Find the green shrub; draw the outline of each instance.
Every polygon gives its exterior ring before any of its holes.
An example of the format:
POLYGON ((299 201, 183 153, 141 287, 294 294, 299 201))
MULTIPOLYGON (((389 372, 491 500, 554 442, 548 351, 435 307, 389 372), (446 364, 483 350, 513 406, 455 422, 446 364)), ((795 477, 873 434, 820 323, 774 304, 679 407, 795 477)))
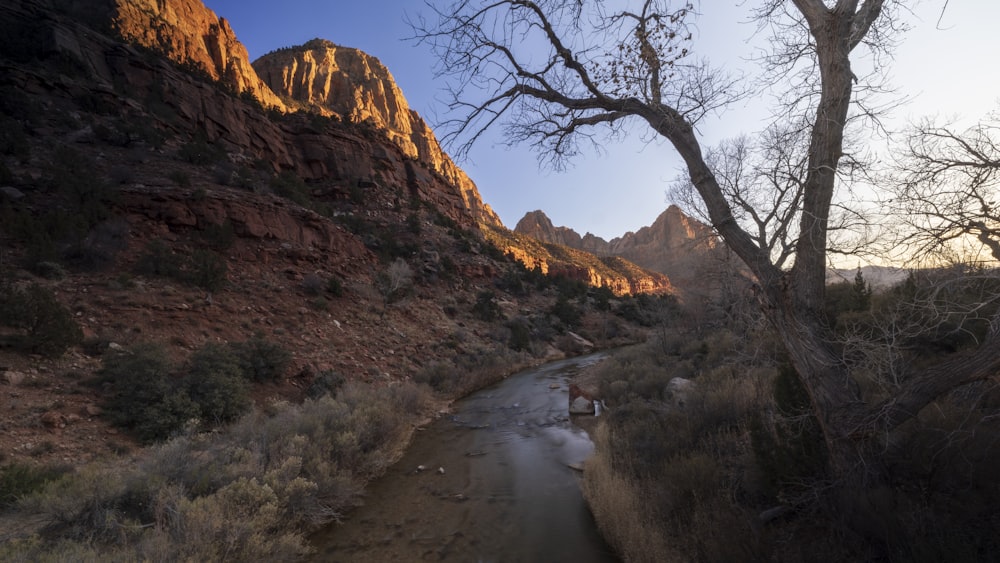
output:
POLYGON ((191 283, 208 291, 217 291, 223 288, 227 280, 227 273, 228 267, 224 258, 215 251, 200 249, 193 252, 190 261, 190 269, 188 273, 188 277, 191 283))
POLYGON ((812 415, 809 398, 794 369, 786 363, 781 368, 774 380, 773 391, 777 414, 766 418, 758 412, 751 416, 749 428, 754 459, 761 474, 766 492, 776 497, 780 494, 801 494, 803 488, 824 476, 827 464, 825 446, 820 427, 812 415))
POLYGON ((532 341, 531 336, 530 323, 526 317, 518 317, 511 320, 507 325, 510 330, 510 337, 507 343, 511 349, 521 351, 529 349, 532 341))
POLYGON ((221 252, 225 251, 232 247, 236 239, 235 229, 232 223, 228 220, 224 220, 221 224, 211 224, 205 227, 201 232, 201 237, 211 249, 221 252))
POLYGON ((270 341, 260 336, 255 337, 243 342, 233 344, 232 349, 244 377, 257 382, 275 382, 281 380, 291 361, 291 353, 279 344, 270 341))
POLYGON ((66 209, 73 221, 69 231, 75 235, 82 237, 92 227, 112 217, 112 206, 118 201, 119 193, 117 189, 103 181, 97 172, 99 168, 96 162, 88 156, 70 147, 60 146, 53 152, 52 175, 47 181, 61 197, 66 205, 66 209))
POLYGON ((30 152, 30 145, 22 127, 21 123, 14 119, 6 117, 0 117, 0 156, 5 155, 13 155, 22 158, 26 158, 30 152))
POLYGON ((327 280, 327 291, 335 297, 342 297, 344 294, 344 287, 342 279, 332 276, 327 280))
POLYGON ((182 146, 178 151, 178 158, 189 163, 202 166, 207 166, 221 161, 227 158, 225 150, 221 147, 209 142, 203 135, 199 134, 189 142, 182 146))
POLYGON ((52 291, 36 284, 23 288, 18 288, 6 282, 0 281, 0 323, 11 328, 20 329, 22 333, 9 336, 15 347, 26 352, 41 354, 52 357, 59 356, 68 348, 82 341, 82 332, 71 314, 56 298, 52 291))
POLYGON ((168 174, 168 178, 175 183, 178 187, 187 188, 191 186, 191 180, 190 175, 186 172, 182 170, 173 170, 168 174))
POLYGON ((0 467, 0 509, 4 509, 14 505, 20 499, 42 489, 47 484, 66 474, 71 469, 65 466, 47 465, 38 466, 19 463, 13 463, 0 467))
POLYGON ((559 319, 562 324, 571 329, 579 325, 583 314, 582 309, 577 306, 570 303, 564 295, 560 294, 555 303, 550 309, 549 313, 559 319))
POLYGON ((111 355, 105 354, 99 376, 108 387, 105 403, 105 409, 112 423, 132 431, 142 441, 148 443, 167 438, 179 432, 189 421, 198 417, 200 413, 199 407, 190 397, 182 380, 172 375, 173 367, 164 348, 156 344, 140 344, 124 352, 111 355))
POLYGON ((324 396, 335 396, 339 388, 343 386, 346 380, 341 374, 333 371, 325 371, 316 376, 309 388, 308 387, 305 394, 312 399, 318 399, 324 396))
POLYGON ((305 275, 301 281, 300 286, 306 294, 313 296, 318 296, 324 288, 324 283, 321 277, 315 273, 310 273, 305 275))
POLYGON ((182 260, 180 256, 174 254, 162 240, 152 240, 146 247, 144 253, 140 255, 135 265, 136 274, 145 275, 153 275, 174 278, 180 277, 182 260))
POLYGON ((248 384, 244 376, 240 360, 230 347, 217 344, 206 344, 191 356, 184 380, 186 390, 190 398, 198 407, 201 420, 217 424, 231 422, 247 411, 251 405, 248 384))
POLYGON ((473 306, 472 311, 475 317, 486 322, 491 322, 502 318, 503 314, 496 300, 496 295, 493 291, 485 290, 479 293, 473 306))

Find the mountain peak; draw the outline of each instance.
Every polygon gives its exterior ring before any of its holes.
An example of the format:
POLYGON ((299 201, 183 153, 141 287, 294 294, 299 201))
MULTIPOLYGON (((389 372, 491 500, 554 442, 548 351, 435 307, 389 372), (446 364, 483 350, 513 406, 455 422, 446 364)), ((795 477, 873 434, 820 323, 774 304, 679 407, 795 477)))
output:
POLYGON ((275 107, 284 110, 286 106, 260 79, 251 66, 246 48, 238 39, 226 19, 218 16, 199 0, 174 0, 170 2, 159 0, 114 0, 115 8, 114 25, 120 35, 126 40, 161 53, 175 62, 200 68, 213 79, 221 82, 239 93, 248 92, 266 107, 275 107))
POLYGON ((410 158, 422 161, 456 188, 466 206, 479 221, 500 226, 502 222, 489 206, 483 202, 475 184, 444 152, 430 127, 409 105, 388 69, 377 58, 357 49, 339 46, 325 39, 313 39, 301 46, 277 50, 254 61, 253 67, 261 78, 273 91, 295 103, 357 123, 367 123, 381 131, 410 158))

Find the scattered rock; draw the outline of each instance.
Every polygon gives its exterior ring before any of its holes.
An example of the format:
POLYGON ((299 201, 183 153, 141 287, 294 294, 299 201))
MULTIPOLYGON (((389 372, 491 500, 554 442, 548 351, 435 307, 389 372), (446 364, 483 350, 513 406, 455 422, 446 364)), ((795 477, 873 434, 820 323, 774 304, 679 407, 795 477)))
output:
POLYGON ((549 389, 558 389, 562 386, 558 383, 552 383, 549 385, 549 389))
POLYGON ((426 466, 422 465, 418 465, 416 468, 416 472, 423 472, 425 469, 426 471, 426 466))
POLYGON ((15 386, 20 385, 28 376, 22 372, 14 371, 7 371, 3 373, 2 380, 6 383, 15 386))
POLYGON ((86 416, 91 417, 95 417, 100 415, 103 413, 103 409, 97 405, 89 404, 84 407, 83 411, 86 416))
POLYGON ((571 384, 569 388, 569 414, 587 414, 591 415, 595 414, 594 399, 592 395, 585 391, 575 384, 571 384))
POLYGON ((575 333, 571 331, 567 331, 567 335, 573 339, 576 345, 586 350, 592 350, 595 346, 592 342, 575 333))
POLYGON ((666 386, 665 395, 674 407, 682 409, 690 402, 691 395, 696 388, 696 384, 692 380, 676 377, 670 380, 666 386))
POLYGON ((57 411, 47 411, 41 415, 40 420, 44 426, 50 429, 61 429, 66 427, 67 421, 66 417, 57 411))
POLYGON ((592 415, 595 413, 595 409, 593 400, 582 397, 578 397, 569 403, 569 413, 577 415, 592 415))
POLYGON ((445 471, 443 467, 439 467, 436 472, 440 475, 442 475, 446 472, 445 471))
POLYGON ((24 197, 26 195, 15 187, 9 186, 0 187, 0 194, 7 198, 11 200, 18 200, 24 197))

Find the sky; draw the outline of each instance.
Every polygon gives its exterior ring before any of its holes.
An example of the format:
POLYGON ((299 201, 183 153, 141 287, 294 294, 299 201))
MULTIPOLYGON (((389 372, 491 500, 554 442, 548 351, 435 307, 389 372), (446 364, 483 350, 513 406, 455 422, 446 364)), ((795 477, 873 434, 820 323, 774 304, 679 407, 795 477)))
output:
MULTIPOLYGON (((542 209, 556 224, 610 239, 651 224, 668 205, 667 189, 680 172, 680 160, 667 144, 643 142, 638 134, 607 144, 599 154, 589 152, 571 161, 564 172, 539 167, 535 153, 525 146, 507 148, 499 129, 479 142, 466 160, 456 160, 477 185, 482 197, 511 229, 526 212, 542 209)), ((317 37, 362 50, 380 59, 389 69, 410 105, 433 126, 448 117, 439 80, 434 77, 435 58, 428 47, 408 39, 414 34, 406 20, 429 10, 420 0, 203 0, 218 15, 228 19, 239 40, 247 47, 252 60, 274 49, 301 44, 317 37)), ((891 83, 912 99, 890 116, 889 125, 901 126, 921 116, 953 117, 968 125, 1000 106, 1000 77, 995 60, 1000 50, 1000 34, 994 29, 1000 18, 1000 3, 995 0, 922 0, 907 18, 912 28, 898 45, 890 73, 891 83)), ((745 62, 753 49, 752 38, 756 25, 746 22, 748 0, 702 0, 694 49, 726 68, 755 70, 745 62)), ((736 135, 758 131, 765 125, 767 115, 756 99, 706 119, 699 127, 704 148, 736 135)))

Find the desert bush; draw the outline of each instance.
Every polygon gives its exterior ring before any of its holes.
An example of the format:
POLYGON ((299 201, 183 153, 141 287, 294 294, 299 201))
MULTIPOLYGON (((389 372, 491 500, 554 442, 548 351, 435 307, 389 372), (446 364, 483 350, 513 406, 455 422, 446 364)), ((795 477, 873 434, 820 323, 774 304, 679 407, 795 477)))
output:
POLYGON ((483 290, 478 293, 476 300, 472 307, 472 312, 475 317, 486 322, 491 322, 502 318, 503 314, 496 300, 496 294, 490 290, 483 290))
POLYGON ((412 290, 413 278, 413 273, 412 269, 406 261, 401 258, 397 258, 394 262, 389 265, 384 271, 377 273, 375 281, 375 286, 383 299, 383 308, 382 313, 384 314, 389 304, 393 303, 403 298, 412 290))
POLYGON ((30 153, 30 145, 21 123, 14 119, 4 116, 0 116, 0 155, 12 155, 21 158, 26 158, 30 153))
POLYGON ((173 375, 174 368, 164 347, 156 344, 140 344, 120 353, 104 356, 102 368, 99 373, 100 380, 109 386, 104 404, 107 414, 114 424, 130 430, 142 441, 148 443, 161 440, 176 434, 191 420, 199 417, 200 409, 188 394, 181 379, 173 375))
POLYGON ((135 265, 135 272, 141 275, 153 275, 174 278, 178 278, 181 272, 182 258, 172 252, 168 246, 161 240, 149 241, 144 251, 139 257, 135 265))
POLYGON ((236 239, 235 229, 232 223, 228 219, 219 224, 208 224, 201 232, 201 238, 209 248, 218 252, 223 252, 231 248, 236 239))
POLYGON ((20 463, 12 463, 0 467, 0 510, 6 509, 14 505, 21 499, 42 489, 49 483, 58 479, 70 471, 70 467, 58 465, 32 465, 20 463))
POLYGON ((512 349, 518 351, 528 350, 531 346, 532 342, 531 329, 531 323, 526 317, 518 316, 508 322, 507 326, 510 331, 510 336, 508 340, 508 346, 512 349))
POLYGON ((424 366, 414 374, 412 378, 414 382, 427 385, 436 392, 443 394, 451 393, 457 386, 457 380, 459 376, 456 372, 455 367, 448 362, 433 362, 424 366))
MULTIPOLYGON (((0 544, 0 559, 12 561, 261 560, 295 560, 310 552, 304 535, 319 526, 341 517, 346 510, 359 504, 363 482, 382 473, 392 463, 428 404, 426 391, 414 384, 403 383, 381 388, 349 382, 334 396, 306 400, 300 405, 273 403, 266 412, 253 411, 216 433, 186 434, 148 449, 126 464, 91 465, 35 492, 17 508, 42 516, 48 524, 38 537, 0 544)), ((119 367, 106 370, 133 374, 140 366, 153 364, 166 373, 169 362, 155 351, 121 356, 119 367), (135 369, 123 369, 127 362, 135 369)), ((225 353, 216 349, 209 354, 213 367, 225 353)))
POLYGON ((208 141, 203 134, 199 134, 179 149, 177 155, 179 159, 200 166, 207 166, 222 161, 226 158, 226 152, 223 148, 208 141))
POLYGON ((36 284, 32 284, 26 287, 18 287, 5 280, 0 280, 0 324, 20 331, 5 338, 19 350, 53 357, 61 355, 66 349, 79 343, 82 339, 82 332, 70 312, 60 303, 51 290, 36 284))
POLYGON ((97 223, 85 236, 70 244, 64 252, 65 260, 71 265, 77 268, 87 270, 102 270, 113 265, 119 253, 127 248, 130 231, 128 223, 124 219, 114 218, 97 223))
POLYGON ((51 176, 46 181, 62 198, 72 222, 67 228, 78 236, 83 236, 92 227, 112 217, 112 206, 118 201, 119 193, 117 189, 103 181, 97 173, 99 167, 92 158, 70 147, 60 146, 52 154, 51 176))
POLYGON ((342 281, 339 277, 331 276, 327 281, 326 290, 335 297, 342 297, 344 294, 344 286, 342 281))
POLYGON ((190 258, 190 269, 187 274, 188 279, 195 285, 209 291, 217 291, 223 288, 227 280, 228 267, 225 259, 219 254, 210 250, 200 249, 194 251, 190 258))
POLYGON ((185 387, 189 397, 198 406, 200 419, 218 424, 233 421, 248 410, 251 405, 248 386, 241 360, 229 347, 211 343, 205 345, 193 354, 189 360, 185 379, 185 387))
POLYGON ((608 425, 600 425, 595 436, 596 453, 587 461, 582 484, 583 493, 603 535, 625 561, 641 563, 663 563, 689 561, 686 557, 670 546, 669 538, 663 533, 662 526, 646 502, 646 493, 639 482, 629 478, 612 467, 609 451, 608 425))
POLYGON ((178 187, 187 188, 191 186, 191 180, 190 175, 186 172, 182 170, 173 170, 168 173, 168 178, 175 183, 178 187))
POLYGON ((323 291, 324 287, 323 279, 317 273, 309 273, 304 276, 300 283, 300 286, 305 293, 312 296, 317 296, 323 291))
POLYGON ((581 308, 573 304, 561 293, 556 301, 549 310, 549 314, 557 318, 566 327, 570 329, 577 327, 582 319, 583 313, 581 308))
POLYGON ((335 396, 340 387, 347 381, 341 374, 330 370, 319 373, 314 379, 310 386, 306 391, 307 396, 313 399, 318 399, 326 395, 335 396))
POLYGON ((230 345, 243 375, 247 379, 257 382, 270 382, 279 381, 290 364, 292 355, 287 349, 258 335, 246 341, 230 345))

